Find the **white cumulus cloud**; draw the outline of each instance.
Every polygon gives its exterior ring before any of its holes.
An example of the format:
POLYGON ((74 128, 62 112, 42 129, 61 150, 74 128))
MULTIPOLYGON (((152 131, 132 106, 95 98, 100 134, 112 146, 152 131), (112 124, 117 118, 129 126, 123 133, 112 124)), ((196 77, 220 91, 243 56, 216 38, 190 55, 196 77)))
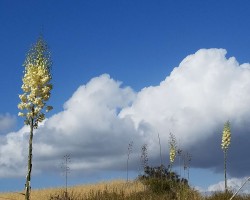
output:
MULTIPOLYGON (((34 169, 36 173, 46 170, 57 170, 63 155, 70 154, 72 158, 71 171, 86 173, 104 170, 125 170, 127 148, 130 141, 134 141, 134 145, 130 160, 133 170, 138 170, 141 144, 148 143, 149 160, 154 161, 159 160, 158 132, 160 132, 164 161, 167 165, 167 161, 169 131, 177 137, 177 142, 181 144, 181 148, 188 150, 192 157, 191 167, 210 168, 220 172, 223 172, 223 153, 220 147, 222 129, 225 121, 230 120, 232 128, 232 142, 228 154, 228 172, 233 176, 242 177, 247 175, 250 162, 246 150, 250 143, 249 135, 250 109, 249 105, 250 99, 250 64, 239 64, 234 57, 227 58, 225 49, 201 49, 194 54, 186 57, 172 72, 166 79, 160 82, 158 86, 149 86, 136 93, 132 88, 123 86, 120 81, 115 81, 106 74, 93 78, 85 85, 79 87, 65 104, 62 111, 47 119, 45 123, 35 132, 34 141, 34 169)), ((4 157, 0 161, 0 177, 7 177, 11 174, 22 175, 26 165, 27 153, 28 129, 25 127, 16 132, 12 132, 0 137, 0 154, 4 157)))
POLYGON ((241 65, 237 61, 234 57, 226 58, 226 50, 222 49, 201 49, 194 54, 186 57, 172 72, 169 76, 156 87, 144 87, 137 95, 137 97, 131 106, 122 110, 120 117, 130 117, 134 122, 136 128, 142 122, 147 123, 159 131, 161 135, 164 144, 168 143, 169 132, 173 133, 183 148, 188 149, 193 156, 192 165, 196 167, 208 168, 212 168, 219 171, 223 171, 223 154, 220 147, 221 138, 221 134, 225 121, 230 120, 232 128, 232 144, 229 150, 229 159, 236 162, 230 162, 229 173, 240 174, 248 173, 247 169, 240 164, 244 162, 250 163, 250 160, 239 161, 239 155, 248 154, 243 150, 249 143, 249 136, 250 132, 247 124, 250 122, 250 109, 249 105, 250 99, 250 65, 246 63, 241 65), (234 168, 231 163, 234 163, 234 168))
POLYGON ((11 115, 7 113, 8 114, 0 114, 0 134, 3 134, 9 131, 15 127, 16 123, 16 118, 15 116, 11 116, 11 115))
MULTIPOLYGON (((37 173, 47 170, 58 170, 58 166, 61 162, 63 155, 70 154, 72 161, 71 168, 72 172, 90 173, 91 171, 106 170, 123 170, 125 167, 127 147, 128 143, 133 139, 140 146, 144 139, 134 128, 132 120, 128 118, 119 118, 119 113, 123 108, 128 106, 132 103, 136 96, 135 92, 129 87, 122 87, 121 82, 113 80, 106 74, 94 78, 88 83, 79 87, 68 101, 64 105, 64 110, 47 119, 35 132, 33 143, 33 157, 34 161, 33 168, 34 172, 37 173)), ((10 133, 0 139, 0 155, 2 156, 0 160, 0 177, 4 177, 24 175, 27 157, 29 127, 24 127, 17 132, 10 133)))
POLYGON ((233 57, 228 59, 225 57, 226 51, 222 49, 203 49, 187 57, 172 72, 165 80, 161 82, 159 86, 153 87, 146 87, 139 92, 136 99, 131 107, 124 109, 120 115, 123 116, 130 116, 134 121, 136 125, 141 121, 145 121, 157 128, 160 132, 165 133, 165 136, 168 137, 168 130, 172 131, 177 137, 181 138, 183 143, 192 145, 198 141, 203 140, 212 135, 214 130, 218 125, 222 126, 226 119, 239 122, 249 115, 248 103, 250 99, 250 64, 244 64, 241 67, 233 57))

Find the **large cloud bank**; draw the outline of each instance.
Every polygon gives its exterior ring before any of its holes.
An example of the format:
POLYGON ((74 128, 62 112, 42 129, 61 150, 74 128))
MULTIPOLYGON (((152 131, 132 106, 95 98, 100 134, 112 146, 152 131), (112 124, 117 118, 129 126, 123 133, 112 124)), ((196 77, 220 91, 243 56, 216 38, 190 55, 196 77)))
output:
MULTIPOLYGON (((222 126, 226 120, 230 120, 232 128, 232 144, 229 150, 228 169, 231 176, 242 177, 248 175, 248 168, 250 161, 246 150, 250 143, 250 130, 249 126, 250 118, 250 64, 244 64, 240 65, 234 57, 226 58, 226 51, 222 49, 201 49, 194 54, 188 56, 174 69, 170 75, 157 86, 146 87, 137 93, 132 88, 123 86, 120 81, 115 81, 106 74, 92 79, 85 85, 79 87, 65 104, 63 110, 51 117, 36 131, 34 139, 34 169, 37 174, 46 170, 56 170, 63 155, 70 154, 74 160, 71 164, 71 170, 80 173, 89 173, 104 170, 125 170, 128 143, 133 140, 134 146, 131 157, 131 166, 137 171, 141 145, 147 143, 150 158, 153 162, 159 159, 159 151, 157 134, 160 133, 165 159, 168 152, 167 148, 169 132, 173 133, 181 147, 192 154, 192 167, 209 168, 219 172, 223 171, 223 154, 220 147, 222 126)), ((0 138, 0 177, 19 176, 24 175, 27 153, 28 128, 24 127, 17 132, 8 133, 0 138)))

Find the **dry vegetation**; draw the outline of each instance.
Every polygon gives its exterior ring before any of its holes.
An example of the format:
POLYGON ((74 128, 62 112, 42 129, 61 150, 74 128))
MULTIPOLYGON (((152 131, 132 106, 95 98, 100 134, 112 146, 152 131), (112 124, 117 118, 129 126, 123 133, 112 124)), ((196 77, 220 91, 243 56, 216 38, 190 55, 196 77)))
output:
MULTIPOLYGON (((190 188, 180 188, 180 190, 175 192, 176 195, 173 198, 168 192, 162 193, 155 193, 147 189, 141 182, 137 181, 133 181, 128 183, 124 180, 115 180, 108 182, 102 182, 94 184, 89 184, 70 187, 68 189, 69 199, 62 198, 65 188, 52 188, 48 189, 32 190, 31 195, 31 200, 138 200, 200 200, 229 200, 232 195, 233 194, 229 192, 228 194, 222 193, 216 193, 209 197, 203 197, 196 191, 190 188)), ((20 193, 16 193, 0 193, 0 200, 23 200, 25 196, 20 193)), ((250 195, 246 196, 237 196, 232 200, 250 200, 250 195)))
MULTIPOLYGON (((132 182, 126 183, 126 181, 122 180, 113 180, 115 181, 106 182, 102 182, 95 184, 90 184, 82 185, 71 187, 68 188, 68 193, 71 194, 73 193, 76 196, 86 196, 94 192, 101 192, 106 191, 111 192, 115 192, 119 194, 122 193, 125 195, 128 195, 135 192, 140 192, 144 190, 144 187, 142 183, 138 182, 132 182)), ((32 200, 36 200, 49 199, 50 195, 61 195, 64 190, 64 188, 52 188, 50 189, 32 190, 31 194, 31 198, 32 200)), ((20 193, 16 192, 18 193, 0 193, 0 200, 3 199, 8 199, 23 200, 24 196, 20 193)))

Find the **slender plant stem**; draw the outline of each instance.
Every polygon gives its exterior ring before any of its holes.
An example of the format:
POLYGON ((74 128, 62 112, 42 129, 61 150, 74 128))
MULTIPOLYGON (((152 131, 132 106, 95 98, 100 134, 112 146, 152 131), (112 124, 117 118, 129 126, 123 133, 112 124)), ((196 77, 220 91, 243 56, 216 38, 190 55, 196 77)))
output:
POLYGON ((66 199, 68 196, 67 190, 68 186, 68 175, 70 168, 69 169, 68 164, 70 161, 70 155, 66 155, 64 156, 65 162, 65 164, 63 164, 63 170, 65 170, 65 193, 66 199))
POLYGON ((34 120, 35 119, 31 118, 30 127, 30 131, 29 146, 28 163, 28 170, 26 178, 25 191, 25 200, 30 200, 30 196, 31 186, 30 182, 31 180, 32 162, 32 146, 33 136, 34 124, 34 120))
POLYGON ((162 156, 161 143, 159 132, 158 133, 158 137, 160 150, 160 155, 161 165, 161 167, 163 163, 162 159, 162 156))
POLYGON ((224 150, 224 171, 225 185, 225 192, 229 191, 228 190, 227 185, 227 150, 224 150))
POLYGON ((68 177, 68 158, 69 157, 65 156, 66 168, 65 176, 66 176, 65 180, 66 192, 66 197, 67 195, 67 183, 68 179, 67 181, 68 177))
POLYGON ((128 168, 130 155, 131 151, 132 151, 133 141, 131 141, 128 146, 127 159, 127 184, 128 182, 128 168))
POLYGON ((127 163, 127 183, 128 181, 128 166, 129 156, 128 154, 127 163))
POLYGON ((163 165, 162 156, 161 144, 159 132, 158 133, 159 144, 160 150, 160 158, 161 162, 160 171, 161 175, 160 173, 161 183, 161 187, 163 188, 162 174, 162 169, 163 165))

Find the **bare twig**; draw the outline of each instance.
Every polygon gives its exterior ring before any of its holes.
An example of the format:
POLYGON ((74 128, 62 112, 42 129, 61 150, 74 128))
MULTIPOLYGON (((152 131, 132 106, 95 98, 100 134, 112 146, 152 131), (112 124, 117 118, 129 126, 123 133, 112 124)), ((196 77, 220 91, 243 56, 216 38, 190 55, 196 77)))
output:
POLYGON ((249 180, 250 182, 250 177, 247 178, 247 179, 242 185, 233 195, 229 200, 232 200, 238 193, 249 180))

